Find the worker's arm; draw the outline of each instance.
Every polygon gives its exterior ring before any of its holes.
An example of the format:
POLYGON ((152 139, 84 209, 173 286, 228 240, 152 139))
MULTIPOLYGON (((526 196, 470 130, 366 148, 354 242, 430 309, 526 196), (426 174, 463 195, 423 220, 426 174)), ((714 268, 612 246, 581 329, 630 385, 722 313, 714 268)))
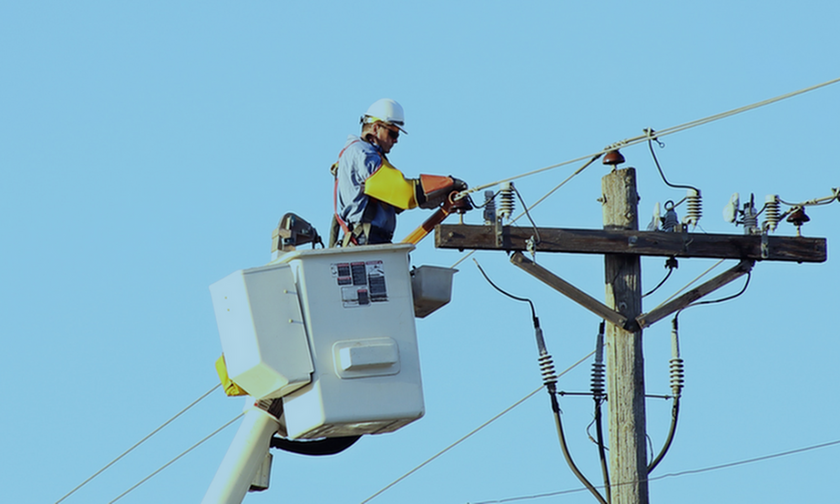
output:
POLYGON ((365 181, 364 194, 404 210, 414 208, 418 206, 422 208, 437 208, 452 191, 461 191, 467 188, 467 183, 450 176, 422 175, 417 179, 406 179, 399 170, 383 163, 379 169, 365 181))

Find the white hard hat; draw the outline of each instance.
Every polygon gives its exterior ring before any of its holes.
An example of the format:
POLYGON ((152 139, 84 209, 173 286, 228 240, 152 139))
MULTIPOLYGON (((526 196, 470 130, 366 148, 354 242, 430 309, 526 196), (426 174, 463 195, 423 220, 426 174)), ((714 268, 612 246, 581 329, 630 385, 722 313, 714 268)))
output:
POLYGON ((372 123, 379 121, 395 126, 404 133, 408 133, 403 128, 405 121, 403 107, 397 102, 391 99, 383 98, 373 103, 369 108, 364 116, 362 116, 361 121, 363 124, 372 123))

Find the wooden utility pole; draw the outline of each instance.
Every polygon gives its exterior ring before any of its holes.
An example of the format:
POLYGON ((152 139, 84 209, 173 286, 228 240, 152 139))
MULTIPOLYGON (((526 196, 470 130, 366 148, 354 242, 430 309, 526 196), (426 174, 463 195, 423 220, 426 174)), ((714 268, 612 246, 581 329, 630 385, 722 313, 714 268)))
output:
MULTIPOLYGON (((612 504, 648 504, 644 370, 641 327, 632 332, 610 322, 606 332, 607 382, 612 504)), ((605 254, 606 305, 632 321, 642 313, 640 256, 625 254, 605 254)), ((605 229, 638 230, 637 208, 638 202, 635 169, 629 168, 614 171, 602 178, 603 225, 605 229)))
MULTIPOLYGON (((612 170, 602 181, 603 230, 518 227, 497 225, 438 225, 435 229, 435 244, 437 248, 503 250, 511 254, 512 263, 606 321, 607 387, 607 402, 609 409, 610 469, 610 504, 649 504, 646 444, 644 365, 642 347, 642 330, 750 272, 756 261, 824 262, 828 258, 825 238, 786 237, 748 234, 744 235, 690 233, 685 229, 675 232, 639 231, 637 212, 638 198, 634 168, 612 170), (737 265, 675 298, 643 314, 640 273, 640 256, 695 257, 741 260, 737 265), (527 250, 534 252, 554 252, 600 254, 605 256, 606 301, 602 303, 522 254, 527 250)), ((616 150, 606 156, 604 164, 616 165, 624 160, 616 150)))

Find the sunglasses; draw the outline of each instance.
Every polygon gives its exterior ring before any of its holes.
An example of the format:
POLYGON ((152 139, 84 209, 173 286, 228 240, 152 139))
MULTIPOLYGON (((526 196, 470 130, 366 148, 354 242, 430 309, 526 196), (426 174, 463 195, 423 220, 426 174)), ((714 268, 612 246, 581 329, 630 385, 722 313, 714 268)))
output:
POLYGON ((399 131, 390 129, 386 127, 385 129, 387 130, 388 134, 389 137, 394 140, 397 140, 399 136, 399 131))

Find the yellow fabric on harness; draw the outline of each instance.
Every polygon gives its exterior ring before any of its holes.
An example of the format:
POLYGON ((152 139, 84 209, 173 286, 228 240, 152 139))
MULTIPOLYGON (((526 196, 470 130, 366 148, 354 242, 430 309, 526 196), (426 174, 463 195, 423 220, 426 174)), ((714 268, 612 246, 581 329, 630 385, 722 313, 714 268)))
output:
POLYGON ((381 166, 375 173, 365 180, 364 194, 403 210, 410 209, 417 207, 417 203, 415 195, 415 185, 416 181, 406 179, 401 172, 394 167, 383 157, 381 166))

